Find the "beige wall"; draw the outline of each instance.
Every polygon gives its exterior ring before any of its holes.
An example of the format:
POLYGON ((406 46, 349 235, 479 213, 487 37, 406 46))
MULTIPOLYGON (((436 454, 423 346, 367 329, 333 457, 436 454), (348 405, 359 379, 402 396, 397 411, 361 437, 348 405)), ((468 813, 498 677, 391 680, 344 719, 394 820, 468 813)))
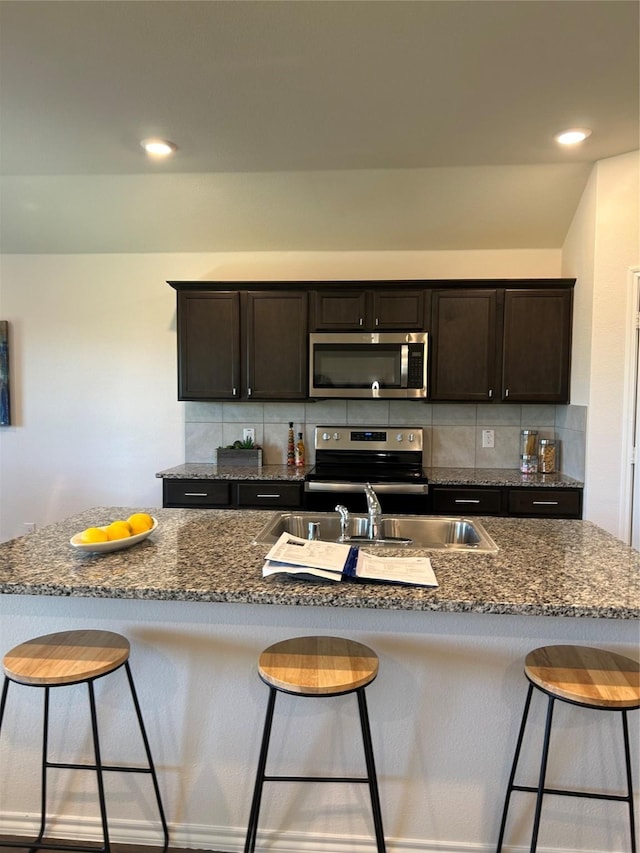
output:
POLYGON ((624 499, 621 484, 626 482, 627 449, 623 445, 625 433, 625 389, 627 350, 633 324, 629 309, 630 269, 640 266, 640 173, 638 151, 596 163, 563 250, 562 274, 578 277, 574 329, 572 402, 588 404, 588 412, 585 476, 585 517, 621 537, 624 527, 623 513, 624 499))

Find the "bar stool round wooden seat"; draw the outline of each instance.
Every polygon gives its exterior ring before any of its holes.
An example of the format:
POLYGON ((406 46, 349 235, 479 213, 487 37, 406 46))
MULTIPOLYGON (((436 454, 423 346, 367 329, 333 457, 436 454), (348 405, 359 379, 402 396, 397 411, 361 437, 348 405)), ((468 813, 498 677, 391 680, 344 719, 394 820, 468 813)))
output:
POLYGON ((168 830, 153 760, 129 663, 130 643, 125 637, 113 632, 98 630, 75 630, 44 635, 24 642, 10 650, 3 658, 4 679, 0 703, 0 734, 6 707, 9 686, 12 682, 20 685, 44 689, 44 710, 41 767, 41 804, 39 833, 36 840, 21 842, 13 840, 0 842, 0 847, 22 847, 38 849, 110 852, 110 844, 103 774, 106 771, 149 774, 151 778, 163 833, 165 852, 168 846, 168 830), (95 770, 104 846, 62 843, 44 840, 47 821, 47 772, 49 768, 95 770), (147 760, 147 766, 120 766, 103 763, 100 747, 94 685, 94 681, 115 671, 124 666, 147 760), (48 753, 50 689, 86 682, 88 690, 93 745, 94 763, 66 763, 49 761, 48 753))
POLYGON ((502 850, 510 798, 513 791, 531 792, 537 794, 530 853, 535 853, 539 830, 543 796, 549 794, 626 802, 628 807, 632 853, 636 853, 636 838, 633 805, 633 794, 627 711, 640 709, 640 663, 624 656, 595 648, 570 645, 554 645, 535 649, 526 656, 524 669, 529 685, 506 794, 497 849, 497 853, 502 850), (600 711, 616 711, 621 713, 627 789, 626 795, 621 795, 547 788, 545 782, 554 705, 555 700, 600 711), (548 696, 547 712, 540 770, 537 786, 518 785, 514 783, 534 687, 548 696))
POLYGON ((258 669, 260 677, 269 687, 269 696, 244 853, 254 853, 260 807, 264 783, 276 781, 367 783, 369 788, 377 849, 378 853, 386 853, 378 788, 365 693, 365 688, 376 678, 378 671, 378 656, 368 647, 352 640, 323 636, 308 636, 281 641, 269 647, 260 654, 258 669), (357 696, 367 773, 366 777, 288 776, 266 775, 266 765, 276 697, 278 691, 303 697, 330 697, 353 693, 357 696))

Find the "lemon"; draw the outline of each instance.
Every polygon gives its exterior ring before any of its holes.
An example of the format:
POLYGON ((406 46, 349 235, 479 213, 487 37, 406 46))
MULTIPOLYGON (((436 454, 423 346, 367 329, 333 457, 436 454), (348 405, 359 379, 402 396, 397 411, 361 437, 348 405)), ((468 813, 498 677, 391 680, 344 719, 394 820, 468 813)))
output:
POLYGON ((151 529, 153 525, 153 519, 148 513, 139 512, 131 515, 127 520, 131 530, 132 535, 136 535, 151 529))
POLYGON ((129 537, 131 536, 131 529, 127 521, 121 520, 115 520, 106 527, 106 532, 108 540, 117 540, 129 537))
POLYGON ((79 534, 79 539, 82 544, 91 544, 100 542, 104 542, 108 540, 108 535, 104 529, 96 527, 91 527, 86 529, 79 534))

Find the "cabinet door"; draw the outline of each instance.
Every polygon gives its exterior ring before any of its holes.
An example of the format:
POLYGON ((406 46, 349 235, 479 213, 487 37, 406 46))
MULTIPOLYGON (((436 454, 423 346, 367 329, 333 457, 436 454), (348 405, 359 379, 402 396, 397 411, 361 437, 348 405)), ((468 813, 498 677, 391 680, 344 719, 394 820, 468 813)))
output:
POLYGON ((367 324, 367 290, 343 290, 335 292, 312 291, 311 296, 311 325, 313 330, 324 331, 342 331, 357 330, 365 328, 367 324))
POLYGON ((243 350, 245 358, 246 397, 250 399, 275 400, 303 399, 307 397, 308 373, 307 294, 301 291, 257 291, 244 294, 245 337, 243 350))
POLYGON ((421 290, 408 290, 399 288, 395 290, 387 290, 373 291, 372 303, 373 307, 372 325, 374 329, 420 331, 425 329, 425 292, 421 290))
POLYGON ((432 337, 430 398, 434 400, 487 401, 493 398, 496 374, 496 332, 497 290, 452 290, 435 290, 432 299, 432 337))
POLYGON ((178 294, 177 308, 178 326, 178 400, 236 399, 240 396, 240 325, 239 315, 240 297, 238 292, 199 292, 183 291, 178 294))
POLYGON ((517 402, 569 402, 569 388, 572 306, 572 290, 507 290, 505 294, 502 393, 502 399, 517 402))

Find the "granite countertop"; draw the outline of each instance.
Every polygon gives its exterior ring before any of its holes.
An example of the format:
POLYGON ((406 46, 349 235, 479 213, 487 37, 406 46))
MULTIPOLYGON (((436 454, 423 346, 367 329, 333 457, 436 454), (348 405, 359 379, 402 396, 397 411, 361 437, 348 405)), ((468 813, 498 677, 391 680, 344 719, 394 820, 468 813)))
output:
MULTIPOLYGON (((582 482, 561 473, 524 475, 517 469, 425 468, 424 471, 431 485, 547 487, 556 488, 583 488, 582 482)), ((238 467, 220 466, 209 463, 186 463, 158 472, 155 477, 170 479, 262 480, 279 480, 302 481, 312 466, 294 468, 283 465, 266 465, 259 467, 238 467)))
POLYGON ((146 539, 126 550, 100 555, 83 554, 69 546, 71 536, 88 526, 105 524, 141 508, 98 507, 0 545, 0 593, 10 594, 242 603, 249 604, 342 607, 352 608, 634 619, 640 616, 640 554, 592 523, 584 521, 482 517, 481 521, 500 549, 496 555, 413 550, 385 550, 386 556, 429 553, 440 586, 436 589, 358 582, 304 581, 282 576, 262 578, 261 569, 268 546, 252 544, 254 538, 273 511, 254 511, 146 508, 159 522, 158 528, 146 539))

